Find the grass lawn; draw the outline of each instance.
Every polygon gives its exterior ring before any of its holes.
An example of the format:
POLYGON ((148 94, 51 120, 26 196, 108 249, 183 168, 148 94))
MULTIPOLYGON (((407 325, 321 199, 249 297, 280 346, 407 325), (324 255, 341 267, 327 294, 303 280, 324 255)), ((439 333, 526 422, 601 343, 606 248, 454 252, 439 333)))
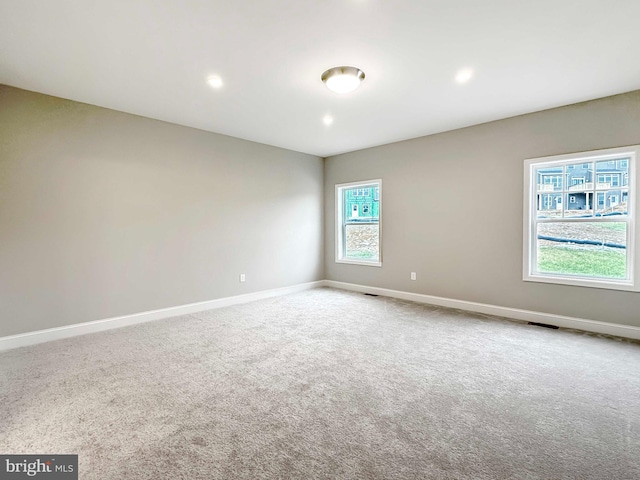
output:
POLYGON ((609 223, 605 223, 599 223, 598 226, 603 229, 608 230, 618 231, 622 232, 626 232, 626 223, 621 222, 609 223))
POLYGON ((373 252, 363 251, 347 251, 346 256, 345 256, 348 260, 349 258, 353 259, 373 259, 377 260, 377 254, 373 252))
POLYGON ((538 271, 542 273, 553 273, 585 275, 612 278, 626 278, 626 250, 617 251, 612 249, 590 248, 580 248, 564 246, 540 246, 538 253, 538 271))

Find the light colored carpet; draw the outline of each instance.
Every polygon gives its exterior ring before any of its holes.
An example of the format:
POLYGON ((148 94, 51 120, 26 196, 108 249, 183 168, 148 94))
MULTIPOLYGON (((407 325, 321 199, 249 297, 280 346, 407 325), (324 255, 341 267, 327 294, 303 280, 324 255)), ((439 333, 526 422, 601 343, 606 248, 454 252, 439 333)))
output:
POLYGON ((552 330, 463 312, 326 288, 0 353, 0 453, 78 453, 81 479, 640 479, 640 345, 633 342, 560 330, 552 330))

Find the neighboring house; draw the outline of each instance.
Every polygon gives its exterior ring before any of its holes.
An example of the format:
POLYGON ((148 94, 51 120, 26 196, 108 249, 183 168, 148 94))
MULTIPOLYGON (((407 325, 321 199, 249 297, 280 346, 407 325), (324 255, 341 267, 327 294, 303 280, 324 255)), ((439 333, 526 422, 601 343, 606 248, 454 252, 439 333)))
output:
POLYGON ((605 214, 620 209, 626 205, 628 194, 628 159, 617 159, 613 160, 597 162, 594 170, 594 163, 574 164, 547 168, 538 170, 538 210, 561 210, 564 202, 564 210, 592 210, 595 202, 596 208, 596 214, 605 214))
POLYGON ((360 222, 365 223, 371 221, 378 221, 379 217, 379 189, 376 187, 371 187, 367 188, 354 188, 346 190, 345 195, 345 202, 346 218, 348 222, 360 222))

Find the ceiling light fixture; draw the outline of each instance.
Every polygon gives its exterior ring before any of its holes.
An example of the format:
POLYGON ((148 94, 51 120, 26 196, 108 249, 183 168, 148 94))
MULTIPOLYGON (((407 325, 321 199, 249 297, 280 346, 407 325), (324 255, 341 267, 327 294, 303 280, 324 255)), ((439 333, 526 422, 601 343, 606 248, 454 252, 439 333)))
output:
POLYGON ((213 75, 208 77, 207 81, 209 85, 213 88, 217 89, 222 87, 223 85, 222 79, 218 76, 217 75, 213 75))
POLYGON ((455 81, 460 84, 463 84, 470 80, 473 76, 473 70, 469 68, 465 68, 457 72, 456 76, 455 77, 455 81))
POLYGON ((334 120, 332 116, 327 114, 323 118, 323 123, 327 126, 331 125, 332 124, 334 120))
POLYGON ((348 66, 341 66, 329 69, 324 72, 321 77, 322 80, 330 90, 336 93, 343 94, 348 93, 354 90, 358 87, 365 77, 365 75, 363 71, 356 67, 348 66))

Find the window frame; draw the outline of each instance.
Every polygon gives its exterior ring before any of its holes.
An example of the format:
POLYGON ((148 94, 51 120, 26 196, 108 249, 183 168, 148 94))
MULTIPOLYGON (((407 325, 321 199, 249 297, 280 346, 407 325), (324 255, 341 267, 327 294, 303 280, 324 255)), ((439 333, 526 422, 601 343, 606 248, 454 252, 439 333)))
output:
POLYGON ((382 179, 374 179, 338 184, 335 185, 335 263, 380 267, 382 266, 382 179), (359 188, 370 188, 374 187, 374 198, 379 202, 378 209, 378 260, 372 260, 344 258, 345 239, 345 225, 343 217, 344 211, 343 196, 342 192, 346 189, 359 188))
MULTIPOLYGON (((636 246, 640 240, 640 222, 636 221, 640 183, 640 170, 637 165, 640 160, 640 144, 631 146, 528 159, 524 161, 523 244, 523 281, 629 291, 640 291, 640 254, 635 254, 636 246), (565 218, 539 219, 537 215, 537 189, 536 168, 555 167, 579 163, 596 165, 598 161, 617 160, 622 156, 628 157, 629 184, 624 187, 620 186, 614 188, 628 190, 627 203, 627 218, 611 217, 597 217, 597 204, 593 201, 593 216, 584 218, 565 218), (627 264, 627 279, 612 279, 565 274, 536 272, 537 258, 537 224, 544 223, 621 222, 627 222, 627 242, 626 246, 627 264)), ((598 173, 594 171, 595 181, 598 173)))

